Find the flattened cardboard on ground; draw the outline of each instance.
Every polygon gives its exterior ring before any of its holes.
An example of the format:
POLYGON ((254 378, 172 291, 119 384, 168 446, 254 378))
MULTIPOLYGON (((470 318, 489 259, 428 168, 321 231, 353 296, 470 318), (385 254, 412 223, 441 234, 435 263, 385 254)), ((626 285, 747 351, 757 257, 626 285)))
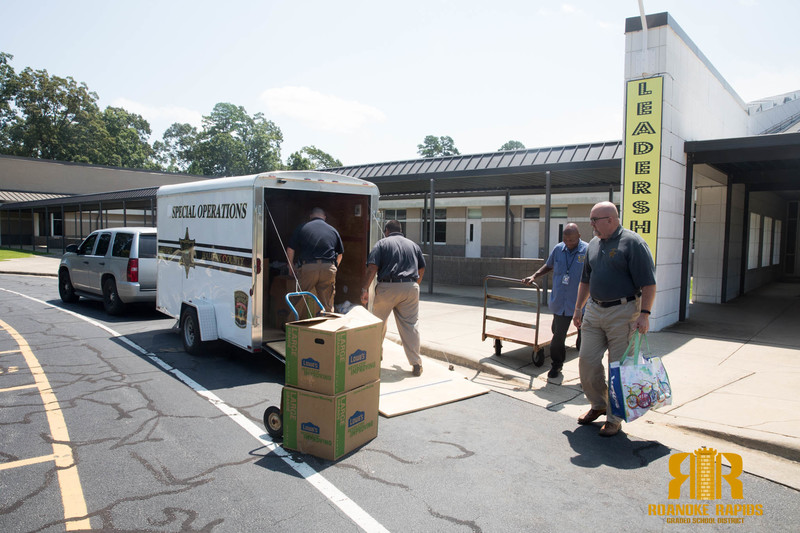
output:
POLYGON ((289 387, 283 388, 283 448, 309 454, 324 459, 335 460, 378 436, 378 407, 380 386, 377 380, 356 389, 332 396, 289 387))
POLYGON ((332 395, 351 390, 380 378, 381 341, 383 322, 361 306, 357 306, 345 315, 335 315, 292 322, 286 325, 286 367, 285 384, 289 386, 319 393, 332 395))
POLYGON ((388 418, 446 404, 453 402, 488 393, 489 389, 470 381, 456 371, 449 371, 447 366, 427 357, 423 357, 423 375, 414 377, 402 347, 386 339, 383 346, 383 356, 381 374, 380 414, 388 418))

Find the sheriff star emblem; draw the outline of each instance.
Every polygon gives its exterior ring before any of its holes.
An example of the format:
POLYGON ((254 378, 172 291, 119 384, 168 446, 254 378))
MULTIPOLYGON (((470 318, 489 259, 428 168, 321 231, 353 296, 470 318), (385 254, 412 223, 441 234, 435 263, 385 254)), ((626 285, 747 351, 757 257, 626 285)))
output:
POLYGON ((188 278, 190 268, 194 268, 195 266, 194 260, 195 256, 195 240, 189 238, 188 228, 187 227, 184 239, 179 239, 180 249, 180 256, 179 264, 184 266, 186 273, 186 278, 188 278))

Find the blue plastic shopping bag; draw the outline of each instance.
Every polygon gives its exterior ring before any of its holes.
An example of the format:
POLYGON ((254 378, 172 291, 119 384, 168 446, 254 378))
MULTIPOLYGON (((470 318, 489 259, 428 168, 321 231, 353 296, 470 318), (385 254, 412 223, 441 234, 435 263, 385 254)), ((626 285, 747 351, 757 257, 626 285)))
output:
POLYGON ((645 357, 641 350, 641 340, 647 338, 635 331, 623 356, 619 361, 610 363, 609 390, 609 401, 612 414, 628 422, 635 420, 651 409, 672 404, 672 393, 668 376, 660 357, 645 357))

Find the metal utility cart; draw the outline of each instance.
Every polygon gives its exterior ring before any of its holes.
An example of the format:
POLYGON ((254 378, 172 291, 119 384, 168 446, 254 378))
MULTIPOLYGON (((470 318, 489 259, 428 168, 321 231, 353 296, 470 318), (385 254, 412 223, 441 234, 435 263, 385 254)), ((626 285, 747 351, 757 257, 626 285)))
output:
MULTIPOLYGON (((552 340, 552 315, 548 314, 543 315, 539 312, 542 304, 542 289, 536 282, 528 286, 519 279, 488 275, 484 279, 484 298, 482 340, 489 338, 494 338, 495 355, 501 356, 502 340, 533 347, 532 361, 535 366, 539 367, 543 365, 545 357, 544 349, 552 340), (526 289, 516 291, 520 293, 521 297, 513 297, 501 293, 500 287, 490 287, 490 281, 504 282, 505 284, 520 285, 526 289), (535 309, 535 317, 533 322, 518 320, 522 314, 518 307, 515 311, 512 306, 520 306, 535 309), (489 307, 490 300, 510 304, 507 308, 499 307, 489 307), (487 327, 487 322, 497 322, 501 325, 487 327)), ((567 336, 576 335, 578 330, 571 325, 567 336)))

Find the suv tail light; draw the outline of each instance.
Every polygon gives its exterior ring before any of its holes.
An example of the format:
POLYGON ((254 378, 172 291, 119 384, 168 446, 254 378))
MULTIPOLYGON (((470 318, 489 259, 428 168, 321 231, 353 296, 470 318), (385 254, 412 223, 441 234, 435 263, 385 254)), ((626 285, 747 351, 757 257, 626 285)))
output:
POLYGON ((127 266, 127 278, 128 282, 139 282, 139 270, 138 259, 129 259, 127 266))

